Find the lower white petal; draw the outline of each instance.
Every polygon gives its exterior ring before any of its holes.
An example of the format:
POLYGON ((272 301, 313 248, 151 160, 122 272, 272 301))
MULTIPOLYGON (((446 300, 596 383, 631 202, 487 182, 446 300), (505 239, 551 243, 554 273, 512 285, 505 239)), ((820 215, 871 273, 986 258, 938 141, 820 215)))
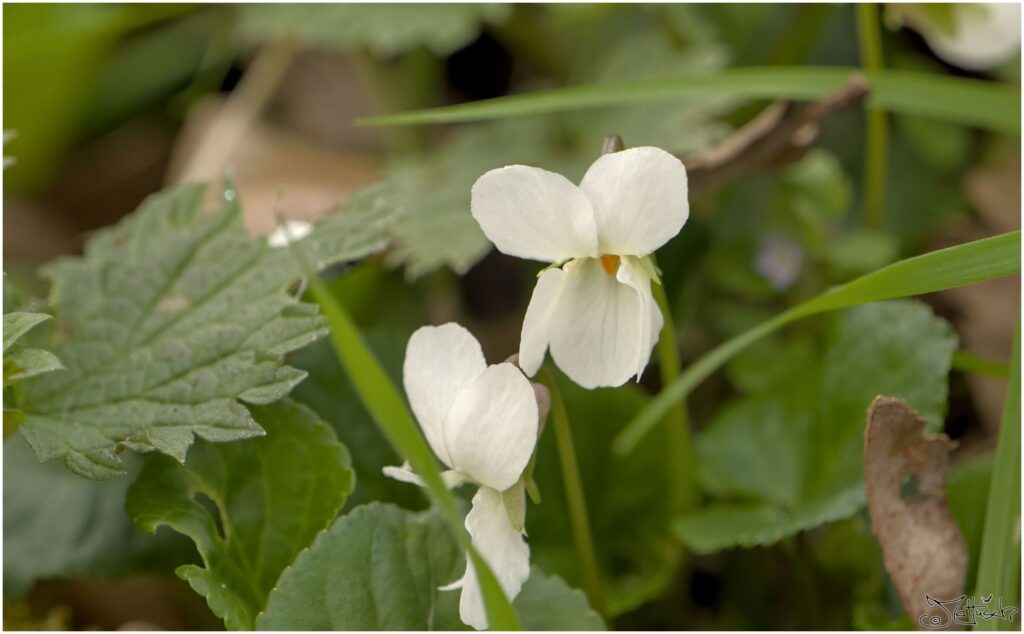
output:
MULTIPOLYGON (((471 536, 473 545, 490 567, 510 602, 516 597, 530 573, 529 557, 530 553, 522 533, 514 529, 510 521, 500 492, 488 487, 481 487, 474 496, 471 509, 466 518, 465 525, 471 536)), ((479 630, 487 629, 488 625, 484 603, 476 573, 471 563, 467 562, 460 600, 460 616, 463 622, 479 630)))
POLYGON ((646 325, 637 333, 640 339, 635 371, 638 382, 648 363, 654 346, 657 342, 664 323, 663 316, 653 297, 651 288, 652 280, 637 257, 627 256, 620 259, 620 264, 616 276, 620 282, 634 289, 640 301, 641 309, 641 323, 646 325))
POLYGON ((527 376, 533 376, 542 365, 549 342, 551 323, 564 282, 565 272, 557 268, 549 268, 541 273, 539 277, 526 312, 522 328, 518 364, 527 376))
POLYGON ((620 386, 636 373, 641 353, 641 333, 649 330, 651 324, 643 322, 642 303, 635 289, 621 282, 612 274, 607 273, 599 260, 587 258, 571 261, 564 266, 566 278, 555 313, 551 320, 550 347, 552 357, 560 369, 577 384, 587 389, 620 386))

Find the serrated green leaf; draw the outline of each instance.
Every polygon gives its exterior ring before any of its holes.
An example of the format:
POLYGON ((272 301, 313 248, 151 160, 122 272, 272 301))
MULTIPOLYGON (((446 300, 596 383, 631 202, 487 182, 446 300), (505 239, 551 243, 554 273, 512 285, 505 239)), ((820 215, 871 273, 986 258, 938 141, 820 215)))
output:
POLYGON ((832 323, 823 357, 794 374, 787 382, 734 402, 715 417, 697 438, 698 480, 708 493, 720 499, 747 500, 716 503, 677 522, 677 533, 693 551, 705 553, 736 546, 766 545, 824 523, 848 517, 865 504, 862 476, 863 430, 866 410, 877 394, 891 394, 907 400, 935 429, 945 414, 948 374, 958 341, 950 325, 920 302, 901 300, 857 307, 839 314, 832 323))
POLYGON ((3 352, 7 352, 10 347, 19 339, 30 330, 39 324, 51 318, 50 315, 38 313, 20 312, 7 313, 3 315, 3 352))
MULTIPOLYGON (((150 536, 138 529, 124 512, 125 495, 129 484, 128 477, 105 481, 93 481, 76 476, 59 463, 40 463, 24 439, 16 436, 5 441, 3 449, 3 537, 5 549, 3 575, 5 596, 19 596, 38 581, 72 576, 105 577, 158 566, 163 567, 170 561, 181 562, 193 549, 188 540, 166 530, 150 536)), ((131 471, 137 472, 138 461, 133 461, 131 471)))
POLYGON ((184 466, 163 455, 149 456, 141 474, 129 490, 126 509, 138 526, 151 532, 164 524, 194 540, 205 567, 190 565, 178 568, 178 575, 189 582, 230 629, 251 629, 283 570, 334 520, 355 484, 348 451, 336 439, 330 427, 304 406, 285 400, 272 405, 251 407, 254 418, 267 430, 267 436, 242 443, 202 443, 193 449, 184 466), (204 497, 213 503, 212 509, 203 502, 204 497))
POLYGON ((425 46, 439 55, 446 55, 472 41, 479 34, 482 24, 503 19, 509 7, 501 5, 465 3, 461 4, 347 4, 325 5, 294 4, 239 5, 239 28, 244 38, 262 41, 290 37, 307 45, 350 52, 368 50, 382 57, 390 57, 419 46, 425 46))
MULTIPOLYGON (((466 630, 458 615, 459 591, 441 591, 437 588, 460 578, 465 570, 465 558, 438 511, 415 513, 392 506, 375 503, 362 506, 336 521, 329 531, 321 534, 284 574, 268 601, 266 610, 256 619, 259 630, 466 630)), ((526 628, 533 630, 554 629, 604 629, 600 619, 589 609, 581 592, 571 589, 556 578, 545 577, 535 568, 513 605, 526 628)))
MULTIPOLYGON (((43 461, 60 456, 75 473, 93 478, 112 477, 125 472, 117 451, 123 446, 140 451, 159 451, 182 461, 195 436, 217 442, 257 436, 263 432, 239 401, 266 403, 283 397, 305 374, 282 364, 282 354, 301 347, 324 333, 314 305, 301 304, 285 290, 300 274, 293 257, 245 233, 233 191, 226 192, 224 206, 214 213, 201 213, 204 186, 187 184, 150 197, 132 216, 91 238, 83 258, 65 258, 47 267, 46 274, 53 280, 52 305, 59 316, 53 349, 67 370, 34 378, 23 383, 24 435, 43 461)), ((328 219, 300 243, 309 260, 319 267, 367 255, 384 247, 389 216, 384 209, 348 209, 328 219)))

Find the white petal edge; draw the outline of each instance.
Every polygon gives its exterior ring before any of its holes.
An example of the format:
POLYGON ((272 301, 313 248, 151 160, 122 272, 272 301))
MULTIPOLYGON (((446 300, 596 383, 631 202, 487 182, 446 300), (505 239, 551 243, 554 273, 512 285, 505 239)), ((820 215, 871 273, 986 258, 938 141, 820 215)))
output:
POLYGON ((471 191, 471 212, 486 236, 503 253, 522 258, 551 262, 556 262, 575 257, 596 255, 597 233, 593 211, 586 195, 574 184, 561 175, 538 168, 518 165, 488 171, 476 181, 471 191))
POLYGON ((286 220, 283 225, 278 226, 271 234, 268 238, 268 245, 272 248, 283 248, 294 242, 297 242, 311 233, 313 229, 312 223, 306 221, 296 220, 286 220))
POLYGON ((651 288, 652 281, 649 274, 643 267, 638 258, 631 256, 620 258, 620 263, 615 279, 635 290, 640 301, 641 311, 640 319, 642 326, 637 334, 640 338, 635 373, 638 382, 649 362, 652 351, 659 338, 664 322, 663 316, 653 296, 651 288))
POLYGON ((939 57, 954 65, 967 70, 982 71, 994 68, 1010 60, 1021 47, 1021 9, 1018 3, 973 3, 951 5, 956 32, 950 35, 937 26, 921 21, 921 31, 929 45, 939 57))
POLYGON ((597 259, 583 259, 570 262, 564 267, 566 279, 550 329, 550 349, 553 360, 568 377, 582 387, 588 389, 620 386, 636 373, 640 354, 641 330, 650 326, 642 322, 642 308, 640 299, 633 288, 620 282, 615 276, 607 274, 597 259))
POLYGON ((403 382, 410 405, 430 446, 441 461, 448 467, 453 467, 445 445, 442 427, 448 411, 460 393, 487 369, 482 349, 476 339, 461 324, 447 323, 440 326, 424 326, 415 331, 408 342, 403 367, 403 382))
POLYGON ((489 367, 471 384, 460 393, 450 409, 443 425, 444 441, 454 468, 482 485, 503 491, 515 484, 529 461, 537 441, 538 419, 538 406, 532 385, 517 367, 508 362, 489 367))
POLYGON ((687 176, 685 167, 679 159, 661 149, 652 147, 638 147, 601 156, 588 170, 580 185, 593 207, 598 233, 598 250, 603 254, 644 256, 652 253, 679 232, 686 221, 689 213, 687 176))
MULTIPOLYGON (((474 496, 471 509, 466 518, 465 525, 477 550, 490 567, 510 602, 514 600, 530 573, 529 559, 530 552, 523 535, 512 527, 503 503, 501 493, 487 487, 481 487, 474 496)), ((467 568, 462 583, 462 593, 460 599, 460 617, 462 621, 478 630, 486 629, 488 625, 482 594, 472 563, 467 561, 467 568)))
MULTIPOLYGON (((426 486, 422 477, 415 473, 407 461, 400 466, 384 466, 381 471, 385 476, 398 481, 411 484, 425 488, 426 486)), ((451 470, 446 470, 440 473, 443 484, 449 489, 453 489, 469 481, 467 477, 457 471, 451 470)))
POLYGON ((550 268, 540 274, 525 315, 522 327, 518 363, 527 376, 534 376, 541 366, 549 344, 551 323, 556 311, 558 299, 562 291, 565 274, 560 268, 550 268))

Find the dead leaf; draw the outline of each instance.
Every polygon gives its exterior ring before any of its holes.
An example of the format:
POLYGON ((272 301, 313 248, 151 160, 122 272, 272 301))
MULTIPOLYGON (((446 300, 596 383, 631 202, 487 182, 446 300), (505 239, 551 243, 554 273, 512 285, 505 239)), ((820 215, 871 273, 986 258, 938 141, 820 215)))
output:
POLYGON ((868 505, 873 531, 881 545, 886 569, 898 590, 905 609, 919 626, 933 616, 940 623, 950 622, 950 629, 959 629, 941 606, 929 604, 927 597, 945 601, 959 597, 963 592, 967 562, 966 544, 947 505, 945 489, 950 465, 950 452, 957 445, 943 434, 925 434, 925 423, 907 403, 900 399, 878 396, 869 407, 865 438, 864 474, 868 505))

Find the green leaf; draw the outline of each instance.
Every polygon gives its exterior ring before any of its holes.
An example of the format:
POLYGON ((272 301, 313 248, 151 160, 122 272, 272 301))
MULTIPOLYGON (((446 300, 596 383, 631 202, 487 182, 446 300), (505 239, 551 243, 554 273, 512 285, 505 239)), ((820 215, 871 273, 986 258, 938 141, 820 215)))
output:
MULTIPOLYGON (((5 441, 3 449, 3 538, 6 549, 3 570, 4 592, 7 597, 20 595, 38 581, 72 576, 103 577, 123 574, 132 571, 165 567, 166 562, 186 559, 192 549, 187 540, 166 530, 150 536, 138 529, 124 512, 125 497, 130 480, 126 478, 104 481, 93 481, 76 476, 59 463, 40 463, 24 439, 15 436, 5 441)), ((138 460, 130 462, 131 473, 138 473, 138 460)))
POLYGON ((39 324, 51 318, 50 315, 38 313, 18 312, 8 313, 3 315, 3 352, 6 353, 13 344, 30 330, 39 324))
POLYGON ((416 4, 276 5, 239 5, 238 27, 244 37, 261 41, 290 37, 307 45, 356 53, 365 49, 381 57, 389 57, 423 45, 442 57, 469 43, 479 34, 483 24, 504 19, 509 7, 501 5, 464 3, 420 5, 416 4))
POLYGON ((22 380, 34 376, 63 368, 64 366, 54 354, 45 350, 28 348, 15 351, 5 356, 4 363, 4 379, 5 383, 22 380))
MULTIPOLYGON (((437 510, 415 513, 392 506, 374 503, 362 506, 336 521, 330 530, 320 535, 283 575, 256 624, 262 630, 423 630, 466 629, 458 617, 459 591, 439 591, 439 587, 461 578, 465 570, 465 558, 437 510)), ((535 567, 514 604, 524 626, 532 630, 555 629, 604 629, 600 619, 588 608, 581 592, 573 590, 556 578, 544 577, 535 567)))
POLYGON ((927 293, 1020 273, 1020 231, 1015 231, 906 259, 827 291, 780 314, 721 344, 687 368, 676 381, 666 386, 650 403, 615 439, 615 451, 621 454, 631 451, 643 436, 652 430, 674 404, 685 397, 700 382, 753 342, 795 320, 812 315, 855 305, 927 293))
MULTIPOLYGON (((729 69, 719 72, 586 84, 449 106, 367 118, 357 121, 357 125, 379 126, 472 121, 579 110, 606 106, 667 101, 689 98, 729 97, 747 99, 817 100, 839 89, 860 69, 835 67, 750 67, 729 69)), ((866 74, 872 90, 864 106, 899 113, 916 115, 1013 134, 1020 134, 1020 94, 1016 88, 993 82, 906 71, 885 70, 866 74)))
POLYGON ((730 547, 771 544, 794 533, 850 516, 865 505, 862 475, 864 413, 873 399, 880 394, 897 396, 908 401, 934 429, 945 414, 947 378, 957 341, 951 326, 919 302, 903 300, 856 307, 836 316, 821 361, 808 364, 785 383, 733 402, 711 421, 696 441, 698 478, 703 488, 715 498, 740 501, 718 502, 677 522, 677 533, 694 552, 707 553, 730 547))
MULTIPOLYGON (((45 269, 53 284, 51 303, 58 315, 55 340, 50 347, 66 365, 66 371, 36 377, 23 383, 25 420, 20 429, 42 460, 60 457, 75 472, 90 478, 109 478, 125 472, 117 452, 123 447, 141 451, 157 450, 182 461, 195 436, 218 442, 257 436, 263 432, 240 402, 267 403, 283 397, 305 374, 282 363, 282 355, 303 346, 324 332, 315 306, 300 303, 285 290, 301 274, 291 255, 245 233, 233 191, 224 192, 226 203, 215 213, 200 213, 205 187, 187 184, 152 196, 133 214, 117 225, 96 234, 88 243, 84 257, 59 260, 45 269)), ((345 210, 323 222, 300 244, 317 268, 342 260, 355 259, 384 248, 389 214, 377 208, 345 210)))
MULTIPOLYGON (((993 467, 985 515, 975 594, 1000 598, 1003 605, 1017 605, 1020 589, 1021 543, 1020 531, 1021 495, 1021 416, 1020 401, 1021 369, 1020 346, 1021 333, 1019 322, 1014 339, 1011 371, 993 467)), ((1016 623, 999 619, 981 620, 976 629, 1016 629, 1016 623)), ((993 607, 1000 602, 994 600, 993 607)))
POLYGON ((126 509, 140 527, 151 532, 164 524, 194 540, 205 567, 186 565, 176 570, 208 603, 229 629, 251 629, 283 570, 334 520, 355 484, 347 449, 337 441, 330 427, 305 407, 287 400, 271 405, 251 408, 254 417, 267 431, 266 437, 242 443, 202 443, 194 448, 184 466, 163 455, 152 455, 128 493, 126 509))
MULTIPOLYGON (((317 277, 309 273, 310 292, 323 309, 337 357, 362 402, 390 443, 410 464, 413 470, 423 479, 427 494, 471 559, 478 576, 490 626, 494 629, 519 629, 519 621, 489 566, 472 545, 469 535, 463 527, 454 496, 443 483, 437 462, 401 395, 374 354, 366 345, 355 324, 342 306, 317 277)), ((292 249, 293 256, 302 258, 298 249, 292 249)), ((308 264, 303 263, 304 268, 309 271, 308 264)))
POLYGON ((968 570, 965 579, 965 588, 973 588, 975 583, 984 524, 985 510, 991 479, 993 460, 991 454, 955 464, 950 472, 946 494, 949 507, 956 520, 967 546, 968 558, 968 570))

